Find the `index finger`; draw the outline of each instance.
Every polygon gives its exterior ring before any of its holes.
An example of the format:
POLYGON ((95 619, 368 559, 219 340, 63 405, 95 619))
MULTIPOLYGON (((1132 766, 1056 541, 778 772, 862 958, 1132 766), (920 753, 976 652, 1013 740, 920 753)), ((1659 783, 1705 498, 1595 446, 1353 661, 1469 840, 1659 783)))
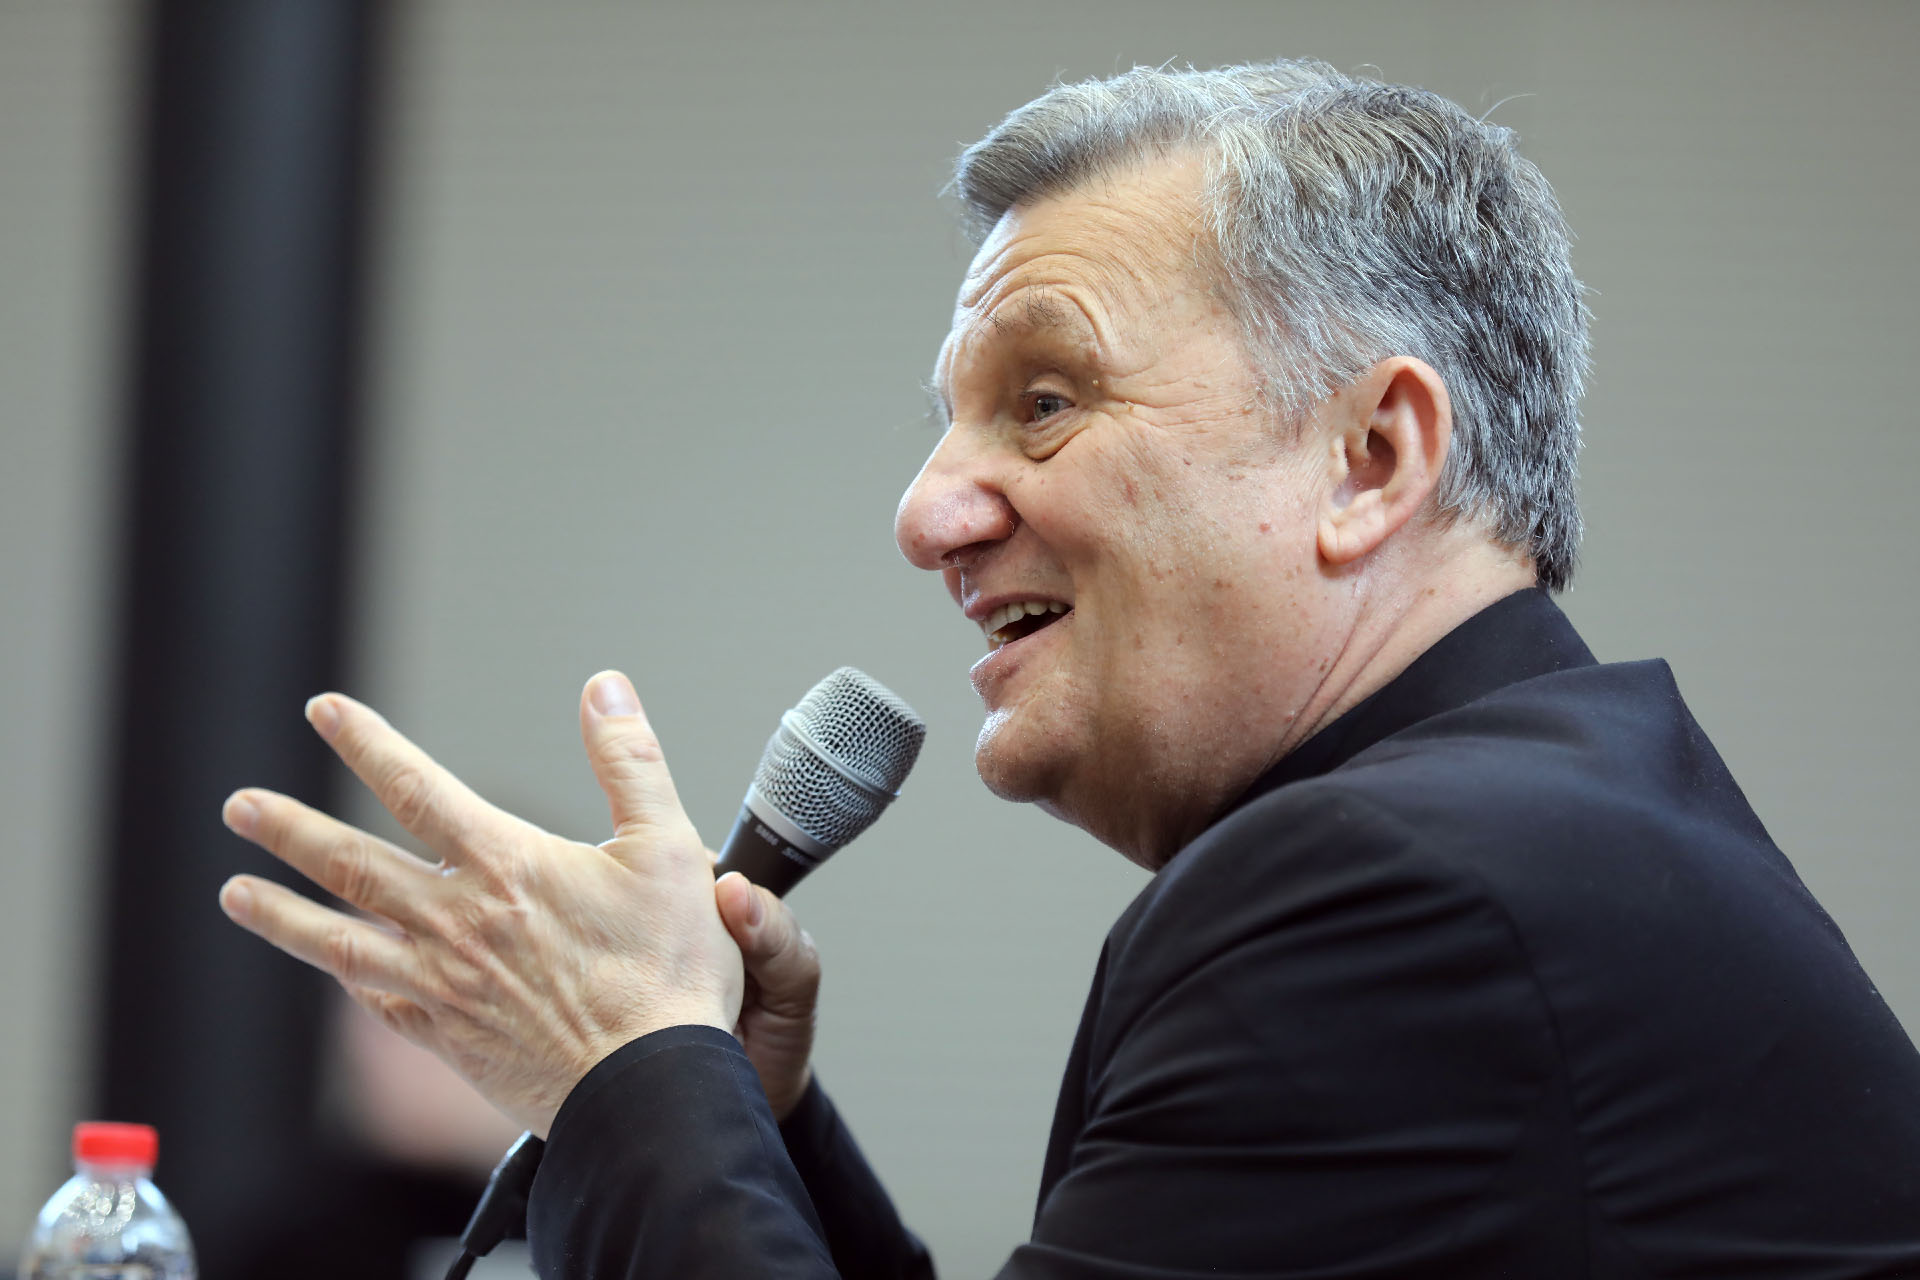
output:
POLYGON ((449 864, 471 864, 476 851, 521 831, 518 820, 489 804, 366 705, 339 693, 325 693, 308 700, 306 719, 401 825, 449 864))

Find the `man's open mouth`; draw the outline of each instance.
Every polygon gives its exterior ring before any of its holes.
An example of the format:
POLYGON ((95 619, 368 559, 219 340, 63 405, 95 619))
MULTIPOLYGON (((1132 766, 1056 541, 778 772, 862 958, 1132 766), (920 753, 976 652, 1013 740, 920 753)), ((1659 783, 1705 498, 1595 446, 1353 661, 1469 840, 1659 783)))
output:
POLYGON ((1055 622, 1071 610, 1071 605, 1058 601, 1034 600, 1008 603, 995 610, 982 624, 991 648, 996 649, 1032 634, 1055 622))

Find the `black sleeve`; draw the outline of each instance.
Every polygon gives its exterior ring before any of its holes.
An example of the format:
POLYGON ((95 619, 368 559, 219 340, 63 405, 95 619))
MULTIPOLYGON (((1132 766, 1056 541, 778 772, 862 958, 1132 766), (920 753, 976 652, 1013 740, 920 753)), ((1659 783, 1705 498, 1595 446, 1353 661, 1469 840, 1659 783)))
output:
POLYGON ((845 1280, 933 1280, 935 1272, 930 1255, 918 1239, 906 1230, 886 1193, 816 1079, 780 1128, 789 1154, 813 1202, 836 1266, 845 1280))
POLYGON ((899 1223, 891 1205, 822 1092, 813 1087, 781 1135, 750 1062, 734 1038, 714 1028, 684 1025, 641 1037, 600 1062, 571 1093, 555 1119, 529 1202, 528 1227, 536 1270, 546 1280, 620 1280, 667 1276, 692 1280, 774 1275, 802 1280, 843 1275, 848 1280, 919 1280, 933 1273, 925 1251, 899 1223), (825 1214, 816 1213, 808 1184, 818 1186, 825 1214))
POLYGON ((732 1037, 714 1028, 683 1025, 641 1037, 603 1060, 575 1087, 556 1117, 530 1199, 527 1225, 536 1271, 545 1280, 639 1280, 643 1277, 726 1280, 758 1274, 809 1278, 835 1275, 812 1205, 786 1153, 751 1064, 732 1037))

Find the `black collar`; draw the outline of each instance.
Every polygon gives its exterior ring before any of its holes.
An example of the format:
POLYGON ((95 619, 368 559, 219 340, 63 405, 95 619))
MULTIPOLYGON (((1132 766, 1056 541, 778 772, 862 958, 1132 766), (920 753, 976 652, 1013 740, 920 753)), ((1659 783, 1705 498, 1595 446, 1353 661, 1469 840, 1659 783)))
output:
POLYGON ((1568 668, 1593 665, 1597 661, 1544 589, 1532 588, 1511 594, 1474 615, 1421 654, 1405 671, 1296 748, 1259 779, 1233 808, 1289 783, 1329 772, 1370 746, 1411 725, 1466 704, 1513 683, 1568 668))

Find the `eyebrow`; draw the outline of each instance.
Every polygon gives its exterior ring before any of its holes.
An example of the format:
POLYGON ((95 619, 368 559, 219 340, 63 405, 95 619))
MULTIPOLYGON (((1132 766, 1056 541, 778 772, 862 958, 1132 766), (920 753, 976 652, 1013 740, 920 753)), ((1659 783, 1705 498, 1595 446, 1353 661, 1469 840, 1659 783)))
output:
POLYGON ((1010 309, 1015 314, 1009 315, 1000 310, 989 313, 983 320, 998 337, 1033 332, 1085 327, 1084 317, 1056 295, 1043 289, 1026 290, 1021 306, 1010 309))

